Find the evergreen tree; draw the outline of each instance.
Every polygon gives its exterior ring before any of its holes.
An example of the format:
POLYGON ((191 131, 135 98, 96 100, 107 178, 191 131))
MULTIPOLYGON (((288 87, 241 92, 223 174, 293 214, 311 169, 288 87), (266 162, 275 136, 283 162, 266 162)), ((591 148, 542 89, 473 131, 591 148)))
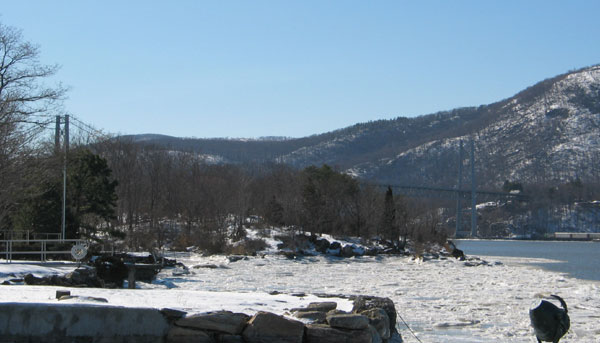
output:
MULTIPOLYGON (((98 230, 104 224, 114 218, 114 210, 117 198, 116 193, 117 182, 111 179, 111 171, 104 159, 88 150, 80 150, 71 155, 68 165, 67 178, 66 238, 70 239, 82 237, 95 238, 98 230)), ((28 190, 28 195, 14 215, 13 221, 15 230, 31 230, 42 233, 60 233, 62 220, 62 178, 58 177, 52 180, 32 185, 28 190)))
POLYGON ((397 247, 399 244, 399 234, 397 229, 396 220, 396 210, 394 201, 394 197, 392 189, 388 186, 385 196, 384 207, 382 215, 381 224, 381 233, 385 239, 389 241, 397 247))

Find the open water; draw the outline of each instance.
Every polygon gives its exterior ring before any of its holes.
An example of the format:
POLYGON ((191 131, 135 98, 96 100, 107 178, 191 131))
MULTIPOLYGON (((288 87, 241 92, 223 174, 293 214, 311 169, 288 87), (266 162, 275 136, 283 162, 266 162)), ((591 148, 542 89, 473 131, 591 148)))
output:
POLYGON ((600 242, 560 241, 537 241, 515 240, 456 240, 455 242, 458 248, 464 251, 465 255, 520 257, 553 260, 548 262, 540 262, 530 263, 546 269, 566 273, 575 278, 586 280, 595 280, 600 281, 600 242))

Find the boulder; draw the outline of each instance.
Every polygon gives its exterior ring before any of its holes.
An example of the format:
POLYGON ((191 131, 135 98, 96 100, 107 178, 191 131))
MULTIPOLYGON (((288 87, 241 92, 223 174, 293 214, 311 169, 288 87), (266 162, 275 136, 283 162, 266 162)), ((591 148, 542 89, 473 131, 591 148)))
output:
POLYGON ((389 318, 387 314, 383 309, 379 308, 372 308, 374 309, 367 310, 360 313, 365 316, 369 319, 369 324, 377 331, 379 335, 383 340, 387 340, 391 337, 390 322, 389 318))
POLYGON ((396 319, 397 314, 396 313, 395 306, 392 300, 388 298, 377 297, 367 296, 359 296, 354 299, 354 302, 352 312, 355 313, 361 313, 371 309, 375 309, 379 308, 384 310, 388 316, 390 324, 390 328, 393 332, 395 331, 396 319))
POLYGON ((329 250, 335 250, 340 249, 342 248, 341 243, 337 242, 332 242, 329 247, 329 250))
POLYGON ((326 239, 320 238, 322 239, 318 239, 314 242, 315 248, 316 251, 324 254, 328 252, 327 251, 330 247, 331 243, 326 239))
POLYGON ((220 311, 216 312, 202 313, 182 318, 176 321, 175 325, 182 327, 191 328, 202 330, 208 330, 235 335, 241 334, 247 322, 250 317, 242 313, 235 313, 228 311, 220 311))
POLYGON ((324 312, 328 312, 337 308, 337 303, 335 302, 312 302, 305 308, 294 308, 290 311, 297 312, 311 312, 315 311, 324 312))
POLYGON ((357 330, 346 330, 330 327, 326 325, 314 324, 310 324, 306 326, 306 336, 305 343, 339 343, 343 342, 348 343, 374 343, 373 338, 373 334, 369 329, 357 330))
POLYGON ((41 278, 39 278, 30 273, 24 276, 24 281, 26 285, 41 285, 43 281, 43 279, 41 278))
POLYGON ((369 325, 369 320, 366 316, 358 314, 337 314, 335 315, 330 315, 326 318, 328 323, 331 327, 336 328, 354 330, 358 330, 367 329, 369 325))
POLYGON ((164 316, 166 320, 170 323, 179 319, 183 318, 186 314, 186 313, 187 312, 174 309, 166 308, 160 309, 160 313, 164 316))
POLYGON ((95 268, 79 268, 65 275, 65 277, 69 283, 75 286, 94 287, 102 287, 102 283, 97 274, 95 268))
POLYGON ((235 335, 223 334, 225 335, 218 335, 218 343, 245 343, 242 337, 243 336, 235 335))
POLYGON ((307 309, 314 311, 328 312, 337 308, 337 303, 335 302, 311 302, 307 307, 307 309))
POLYGON ((212 336, 205 332, 181 327, 173 326, 169 331, 166 339, 166 343, 216 343, 215 339, 212 336))
POLYGON ((239 255, 232 255, 227 257, 230 263, 233 263, 242 260, 248 260, 248 257, 239 255))
POLYGON ((249 322, 243 332, 243 337, 246 342, 251 343, 302 343, 304 332, 304 324, 298 321, 287 319, 281 316, 266 312, 258 312, 249 322))
POLYGON ((354 247, 350 245, 344 245, 340 253, 341 256, 344 257, 351 257, 355 256, 354 251, 354 247))
POLYGON ((299 311, 294 313, 294 316, 299 319, 304 319, 319 323, 325 323, 326 321, 327 314, 326 312, 316 311, 299 311))

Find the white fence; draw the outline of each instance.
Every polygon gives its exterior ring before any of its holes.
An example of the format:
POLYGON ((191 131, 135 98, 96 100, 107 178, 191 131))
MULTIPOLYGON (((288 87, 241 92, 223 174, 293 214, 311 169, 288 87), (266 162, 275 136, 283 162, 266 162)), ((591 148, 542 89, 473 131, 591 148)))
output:
POLYGON ((68 244, 71 247, 78 244, 85 245, 86 241, 79 239, 70 239, 66 240, 56 239, 5 239, 0 241, 0 247, 4 248, 0 251, 0 256, 4 255, 4 258, 7 263, 11 263, 14 255, 39 255, 42 262, 47 261, 47 255, 68 255, 71 259, 71 250, 53 250, 48 248, 55 247, 60 247, 68 244))

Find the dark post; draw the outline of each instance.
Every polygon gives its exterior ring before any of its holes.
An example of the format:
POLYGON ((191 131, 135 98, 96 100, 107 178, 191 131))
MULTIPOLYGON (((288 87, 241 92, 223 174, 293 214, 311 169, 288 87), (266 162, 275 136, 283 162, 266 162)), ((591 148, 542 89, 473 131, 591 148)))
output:
POLYGON ((462 229, 462 216, 461 199, 461 195, 460 191, 462 186, 462 180, 463 158, 463 142, 461 138, 459 148, 459 154, 458 177, 456 197, 457 197, 456 208, 456 229, 455 236, 458 236, 462 229))
POLYGON ((472 238, 477 236, 477 221, 476 198, 476 191, 475 168, 475 159, 474 144, 474 140, 475 139, 471 138, 471 195, 471 205, 472 209, 471 218, 471 234, 472 238))

